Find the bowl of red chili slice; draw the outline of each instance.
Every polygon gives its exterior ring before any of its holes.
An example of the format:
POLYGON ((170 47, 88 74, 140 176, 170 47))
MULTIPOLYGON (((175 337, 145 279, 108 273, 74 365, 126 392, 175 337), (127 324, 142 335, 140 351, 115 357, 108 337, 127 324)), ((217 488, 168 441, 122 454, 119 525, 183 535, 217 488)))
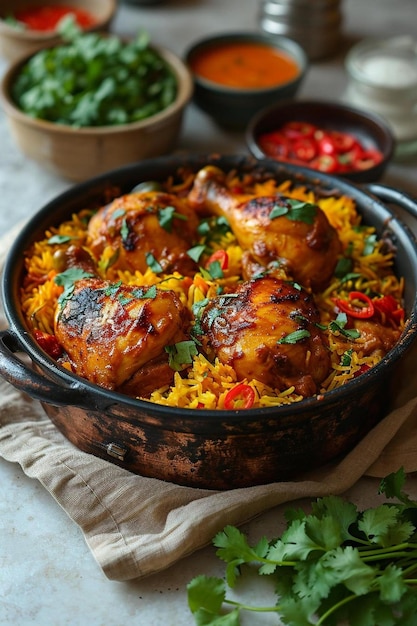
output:
POLYGON ((71 16, 77 26, 84 31, 108 31, 118 5, 116 0, 67 0, 2 0, 0 10, 0 54, 10 62, 12 62, 25 55, 30 54, 46 46, 58 45, 63 42, 59 33, 59 27, 63 20, 71 16))
POLYGON ((291 163, 360 183, 376 181, 382 176, 393 154, 395 143, 392 133, 387 123, 379 116, 345 105, 329 101, 292 100, 272 105, 262 110, 253 117, 246 130, 246 143, 252 155, 259 159, 270 158, 287 163, 291 163))

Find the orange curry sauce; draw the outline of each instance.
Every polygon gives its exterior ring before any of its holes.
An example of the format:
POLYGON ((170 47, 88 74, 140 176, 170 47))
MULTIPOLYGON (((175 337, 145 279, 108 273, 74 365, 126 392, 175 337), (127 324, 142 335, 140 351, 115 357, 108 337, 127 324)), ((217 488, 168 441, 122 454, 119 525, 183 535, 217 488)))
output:
POLYGON ((240 89, 261 89, 271 87, 289 82, 296 78, 300 71, 299 67, 289 54, 262 43, 240 42, 224 43, 198 51, 190 61, 190 65, 193 72, 200 77, 225 86, 240 89))

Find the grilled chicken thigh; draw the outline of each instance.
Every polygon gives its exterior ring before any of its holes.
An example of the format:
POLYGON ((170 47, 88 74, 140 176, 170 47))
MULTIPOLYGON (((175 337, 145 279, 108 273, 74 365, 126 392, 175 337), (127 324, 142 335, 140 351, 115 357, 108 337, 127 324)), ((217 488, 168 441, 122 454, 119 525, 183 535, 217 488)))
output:
POLYGON ((313 395, 321 383, 329 373, 330 365, 330 355, 326 339, 317 326, 320 317, 312 296, 304 289, 296 287, 291 283, 269 276, 242 283, 234 293, 221 295, 210 301, 202 313, 201 326, 205 334, 206 349, 216 355, 222 363, 232 366, 235 370, 239 379, 256 379, 274 388, 282 390, 294 386, 297 393, 307 396, 313 395))
POLYGON ((113 252, 112 268, 116 269, 145 272, 152 259, 158 263, 164 273, 178 272, 185 275, 191 274, 198 269, 193 260, 187 255, 187 251, 195 241, 198 219, 194 211, 190 209, 186 201, 175 195, 159 191, 142 191, 121 196, 99 210, 90 220, 88 230, 90 247, 97 259, 102 254, 105 248, 109 246, 113 252))
POLYGON ((105 388, 136 396, 146 397, 156 388, 171 382, 173 378, 173 371, 169 365, 165 346, 172 345, 185 338, 184 327, 188 318, 185 309, 174 292, 160 290, 153 287, 141 288, 113 283, 88 275, 76 282, 73 289, 57 308, 55 319, 55 335, 67 353, 73 370, 81 376, 105 388))
POLYGON ((234 193, 227 188, 224 172, 214 166, 206 166, 197 173, 189 198, 190 205, 199 213, 209 212, 226 217, 241 247, 247 251, 244 260, 245 277, 250 278, 264 270, 272 267, 278 261, 283 263, 289 275, 304 286, 320 291, 327 286, 333 274, 341 248, 337 233, 328 221, 326 216, 320 208, 310 205, 308 209, 309 213, 297 217, 288 198, 281 196, 258 196, 234 193))

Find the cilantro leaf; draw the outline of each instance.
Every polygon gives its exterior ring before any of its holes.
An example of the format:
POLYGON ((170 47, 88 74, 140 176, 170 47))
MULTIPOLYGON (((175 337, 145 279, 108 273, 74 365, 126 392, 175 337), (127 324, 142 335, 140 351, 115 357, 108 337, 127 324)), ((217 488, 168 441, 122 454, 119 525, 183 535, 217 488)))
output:
POLYGON ((73 237, 66 235, 61 235, 57 234, 52 236, 47 241, 48 245, 60 244, 67 243, 73 239, 73 237))
POLYGON ((185 340, 172 345, 166 346, 165 349, 169 356, 169 366, 176 371, 180 371, 187 365, 191 364, 194 356, 196 356, 198 352, 195 342, 190 340, 185 340))
POLYGON ((391 496, 398 495, 405 504, 384 504, 359 513, 355 505, 336 496, 321 498, 311 504, 312 513, 290 509, 284 512, 289 524, 280 537, 269 542, 263 537, 254 548, 243 533, 233 526, 228 526, 213 539, 219 557, 226 562, 226 583, 222 579, 197 577, 189 590, 190 605, 198 625, 240 625, 239 616, 242 611, 277 612, 282 622, 291 626, 338 626, 344 624, 353 626, 415 626, 417 611, 417 591, 416 587, 417 555, 416 529, 407 516, 411 508, 417 505, 403 490, 403 470, 389 476, 381 485, 391 496), (231 587, 245 574, 245 566, 262 576, 273 575, 277 600, 274 606, 259 607, 228 598, 226 584, 231 587), (227 614, 224 610, 225 605, 231 605, 234 609, 227 614))
POLYGON ((294 344, 306 338, 310 337, 310 331, 303 329, 295 331, 284 336, 278 340, 277 339, 277 344, 294 344))
POLYGON ((173 220, 175 218, 186 221, 188 218, 184 215, 176 211, 174 206, 168 206, 163 208, 158 209, 158 220, 160 225, 168 232, 172 232, 173 220))
POLYGON ((339 313, 335 320, 331 321, 328 326, 329 330, 334 333, 338 333, 350 339, 356 339, 360 336, 360 332, 356 329, 346 329, 345 327, 347 323, 347 315, 344 313, 339 313))
POLYGON ((397 498, 401 502, 411 508, 417 508, 417 503, 413 502, 403 491, 406 479, 406 475, 403 466, 397 472, 391 473, 380 482, 379 493, 385 494, 387 498, 397 498))
POLYGON ((370 542, 386 547, 407 541, 413 534, 414 530, 414 526, 408 520, 400 521, 400 511, 395 507, 384 504, 373 509, 366 510, 358 524, 359 529, 363 531, 370 542))
POLYGON ((86 271, 80 268, 75 267, 73 268, 69 268, 63 272, 55 276, 54 281, 58 286, 61 286, 65 289, 58 299, 58 303, 63 309, 65 302, 71 298, 75 288, 75 283, 80 280, 84 278, 88 278, 93 277, 93 274, 86 271))
POLYGON ((288 214, 289 210, 290 209, 286 206, 278 205, 278 204, 273 206, 269 215, 269 218, 272 220, 277 218, 288 214))
POLYGON ((157 260, 152 253, 148 252, 145 256, 148 267, 156 274, 162 273, 163 269, 159 262, 157 260))
POLYGON ((190 258, 196 262, 198 262, 204 253, 206 249, 206 245, 197 245, 187 250, 187 254, 190 258))
POLYGON ((317 213, 317 205, 307 202, 294 199, 287 199, 290 206, 290 210, 288 214, 287 213, 287 218, 291 220, 304 222, 308 224, 313 224, 315 218, 317 213))
POLYGON ((211 262, 210 262, 208 266, 207 270, 210 276, 210 279, 214 280, 223 278, 224 276, 220 261, 216 260, 215 260, 211 262))

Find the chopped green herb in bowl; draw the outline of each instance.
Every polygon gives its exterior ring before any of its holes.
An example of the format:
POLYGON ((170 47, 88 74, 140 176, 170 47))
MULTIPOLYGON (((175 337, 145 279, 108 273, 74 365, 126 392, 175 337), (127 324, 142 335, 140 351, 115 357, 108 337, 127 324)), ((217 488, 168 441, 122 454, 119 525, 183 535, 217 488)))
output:
POLYGON ((176 54, 160 46, 153 46, 146 33, 139 33, 133 40, 125 41, 116 36, 82 32, 70 21, 60 33, 65 40, 63 44, 46 48, 12 64, 2 79, 0 97, 13 136, 23 153, 54 173, 74 181, 81 181, 130 163, 167 154, 175 148, 181 130, 184 111, 192 96, 193 82, 189 69, 176 54))
POLYGON ((84 33, 73 25, 62 34, 66 40, 64 44, 39 51, 23 65, 12 86, 12 97, 17 106, 24 112, 33 117, 77 127, 103 126, 129 123, 145 119, 160 112, 174 102, 177 92, 177 79, 170 65, 150 44, 148 34, 140 33, 135 39, 126 42, 115 36, 104 37, 97 33, 84 33))

